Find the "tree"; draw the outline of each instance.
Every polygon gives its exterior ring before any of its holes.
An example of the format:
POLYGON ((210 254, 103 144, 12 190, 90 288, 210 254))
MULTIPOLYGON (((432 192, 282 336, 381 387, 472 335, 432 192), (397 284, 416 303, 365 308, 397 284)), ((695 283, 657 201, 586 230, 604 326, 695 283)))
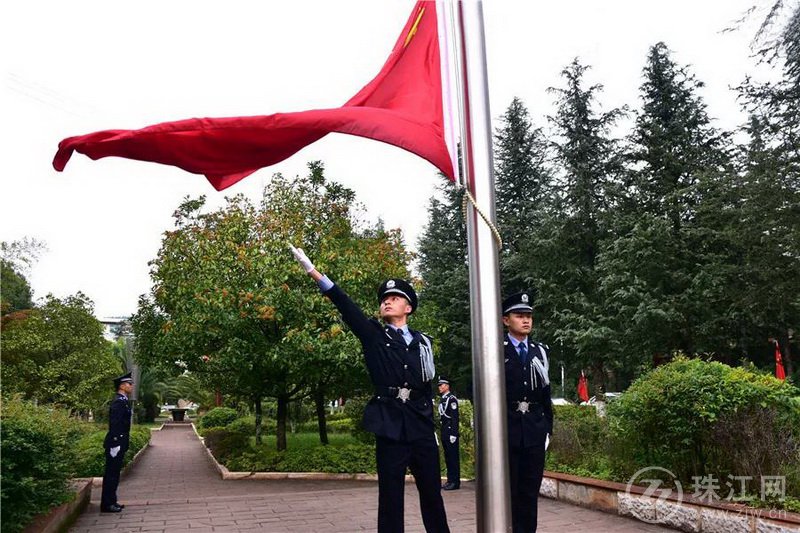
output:
POLYGON ((434 338, 436 351, 439 355, 438 369, 440 374, 447 375, 449 379, 467 389, 472 377, 470 302, 466 241, 466 231, 462 208, 462 195, 446 177, 440 175, 440 185, 435 196, 430 199, 427 224, 418 242, 418 265, 423 284, 420 294, 420 300, 426 302, 417 313, 429 317, 425 331, 434 338))
POLYGON ((103 338, 103 326, 93 315, 93 302, 80 292, 61 300, 48 294, 38 308, 6 315, 2 324, 3 350, 2 376, 4 392, 22 393, 25 398, 44 403, 59 404, 83 415, 103 404, 111 393, 111 380, 119 374, 120 366, 112 354, 111 344, 103 338))
POLYGON ((552 172, 548 167, 549 148, 540 128, 533 128, 528 111, 520 99, 514 98, 501 118, 501 124, 496 130, 494 148, 497 222, 503 239, 503 248, 500 255, 500 264, 503 293, 508 294, 527 289, 525 280, 528 270, 518 259, 519 252, 546 216, 548 208, 553 203, 550 199, 552 172))
POLYGON ((708 205, 731 170, 727 135, 714 129, 698 91, 703 85, 687 69, 676 65, 667 46, 660 42, 650 47, 640 89, 642 107, 636 114, 635 127, 628 139, 626 194, 613 219, 615 239, 600 257, 599 266, 608 315, 619 318, 613 326, 619 357, 631 369, 661 361, 678 351, 688 354, 714 351, 726 344, 726 327, 719 319, 725 306, 724 286, 718 284, 726 263, 723 233, 708 224, 708 205))
POLYGON ((0 260, 0 314, 5 314, 25 309, 30 309, 33 305, 31 288, 26 278, 20 273, 9 263, 4 260, 0 260))
POLYGON ((262 398, 277 398, 277 449, 286 448, 286 423, 289 402, 312 394, 323 395, 338 382, 346 383, 356 375, 365 376, 356 339, 345 333, 336 309, 321 297, 316 287, 297 266, 287 249, 288 242, 303 247, 319 268, 343 286, 366 309, 374 308, 375 289, 385 277, 405 276, 407 256, 399 232, 386 232, 359 225, 354 192, 326 179, 320 162, 311 162, 309 175, 290 180, 275 174, 258 207, 241 196, 230 198, 223 209, 205 214, 201 212, 205 199, 186 200, 175 213, 176 230, 167 232, 157 258, 151 262, 154 285, 149 297, 143 297, 133 323, 137 338, 137 352, 145 363, 187 370, 212 387, 248 397, 255 408, 257 442, 261 440, 262 398))
POLYGON ((584 86, 584 76, 587 68, 576 59, 562 71, 566 87, 549 89, 556 97, 557 113, 549 118, 554 127, 556 136, 553 146, 560 172, 555 179, 557 191, 549 216, 541 222, 541 230, 520 255, 523 261, 533 266, 530 276, 538 292, 535 304, 537 315, 543 317, 538 326, 546 338, 559 339, 574 356, 568 359, 575 370, 589 364, 593 370, 593 382, 601 387, 605 384, 607 366, 612 363, 613 339, 599 292, 597 257, 604 242, 609 236, 607 215, 618 202, 621 161, 618 142, 610 137, 610 131, 625 110, 615 108, 603 113, 595 110, 597 95, 602 89, 601 85, 584 86))
POLYGON ((798 292, 791 277, 800 258, 797 242, 800 231, 798 227, 798 192, 800 188, 800 2, 776 0, 761 25, 753 41, 757 56, 767 63, 781 69, 782 74, 776 81, 759 83, 748 77, 738 89, 741 103, 751 118, 746 131, 750 134, 750 154, 757 157, 747 164, 743 185, 750 195, 750 217, 756 216, 763 224, 750 229, 750 242, 755 242, 759 229, 763 238, 773 245, 770 255, 759 255, 755 249, 752 255, 751 271, 758 274, 766 290, 760 292, 758 283, 751 285, 748 295, 752 297, 752 309, 761 308, 756 321, 759 325, 771 324, 771 335, 781 341, 784 360, 790 373, 793 366, 792 349, 798 350, 797 341, 790 330, 797 324, 798 292), (774 318, 765 323, 763 312, 771 313, 774 318), (756 205, 763 207, 763 214, 754 211, 756 205), (771 194, 781 194, 777 198, 771 194))
POLYGON ((27 278, 30 268, 46 248, 44 244, 38 240, 25 237, 23 239, 10 242, 4 241, 0 242, 0 314, 4 314, 33 307, 32 298, 32 290, 27 278))

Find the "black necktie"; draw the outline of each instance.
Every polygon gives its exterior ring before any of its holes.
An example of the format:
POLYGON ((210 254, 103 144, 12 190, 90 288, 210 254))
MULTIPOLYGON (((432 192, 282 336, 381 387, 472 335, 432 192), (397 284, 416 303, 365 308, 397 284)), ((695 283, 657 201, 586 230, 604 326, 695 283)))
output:
POLYGON ((525 364, 528 362, 528 352, 526 344, 523 342, 519 344, 519 356, 522 363, 525 364))

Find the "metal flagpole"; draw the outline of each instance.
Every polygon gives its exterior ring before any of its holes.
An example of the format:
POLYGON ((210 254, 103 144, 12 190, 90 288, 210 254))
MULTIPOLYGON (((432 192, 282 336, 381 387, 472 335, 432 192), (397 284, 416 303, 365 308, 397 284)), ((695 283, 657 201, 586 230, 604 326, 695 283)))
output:
POLYGON ((491 117, 489 107, 482 4, 481 0, 468 0, 456 2, 455 20, 461 45, 455 48, 461 52, 462 138, 464 184, 477 203, 467 209, 467 240, 471 302, 473 374, 476 421, 476 474, 477 482, 476 501, 477 531, 490 533, 510 531, 511 523, 506 417, 505 385, 500 314, 500 294, 498 250, 491 226, 479 218, 478 208, 495 224, 495 209, 491 117))

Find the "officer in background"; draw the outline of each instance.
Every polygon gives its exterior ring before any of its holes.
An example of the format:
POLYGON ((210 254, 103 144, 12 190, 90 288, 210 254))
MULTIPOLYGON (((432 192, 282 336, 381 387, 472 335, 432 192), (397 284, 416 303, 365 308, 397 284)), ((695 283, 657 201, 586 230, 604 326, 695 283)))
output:
POLYGON ((532 297, 530 292, 521 292, 508 297, 502 302, 503 323, 507 330, 504 340, 504 351, 507 405, 507 418, 513 533, 530 533, 536 531, 538 496, 542 480, 545 460, 545 453, 553 427, 553 414, 549 376, 548 346, 528 339, 533 326, 532 309, 532 297))
POLYGON ((133 390, 133 381, 131 372, 114 379, 116 394, 110 405, 109 414, 109 429, 104 441, 105 457, 105 468, 103 480, 101 503, 101 512, 109 512, 116 513, 122 511, 124 505, 119 504, 117 498, 117 492, 124 456, 129 447, 129 438, 132 414, 131 408, 128 399, 133 390))
POLYGON ((382 324, 368 316, 332 281, 318 272, 302 250, 290 246, 295 258, 338 309, 344 321, 361 342, 365 362, 375 393, 364 410, 363 427, 376 435, 376 458, 379 486, 378 533, 398 533, 404 531, 404 498, 406 469, 410 470, 416 481, 423 523, 427 533, 450 533, 441 492, 440 463, 435 434, 431 383, 435 375, 431 340, 423 334, 408 327, 407 318, 417 308, 417 296, 410 284, 400 279, 388 279, 378 289, 377 298, 382 324))
POLYGON ((441 426, 441 436, 447 472, 447 482, 442 488, 446 490, 456 490, 460 488, 459 425, 458 398, 451 392, 449 380, 441 375, 438 381, 438 389, 441 396, 438 408, 441 426))

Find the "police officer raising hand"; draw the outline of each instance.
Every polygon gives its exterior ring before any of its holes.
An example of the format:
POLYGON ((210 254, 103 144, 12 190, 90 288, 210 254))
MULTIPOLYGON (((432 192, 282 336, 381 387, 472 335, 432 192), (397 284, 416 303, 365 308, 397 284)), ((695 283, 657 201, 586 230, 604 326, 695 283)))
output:
POLYGON ((404 498, 406 469, 410 470, 416 480, 423 523, 428 533, 449 532, 441 491, 439 458, 434 429, 431 382, 435 374, 431 338, 408 327, 408 318, 417 308, 417 296, 412 286, 403 279, 390 279, 383 282, 376 293, 382 323, 366 316, 359 306, 338 286, 316 269, 303 250, 289 245, 296 260, 337 308, 345 322, 361 343, 365 362, 375 393, 365 408, 363 427, 376 435, 376 459, 378 474, 378 533, 402 533, 404 526, 404 498))

